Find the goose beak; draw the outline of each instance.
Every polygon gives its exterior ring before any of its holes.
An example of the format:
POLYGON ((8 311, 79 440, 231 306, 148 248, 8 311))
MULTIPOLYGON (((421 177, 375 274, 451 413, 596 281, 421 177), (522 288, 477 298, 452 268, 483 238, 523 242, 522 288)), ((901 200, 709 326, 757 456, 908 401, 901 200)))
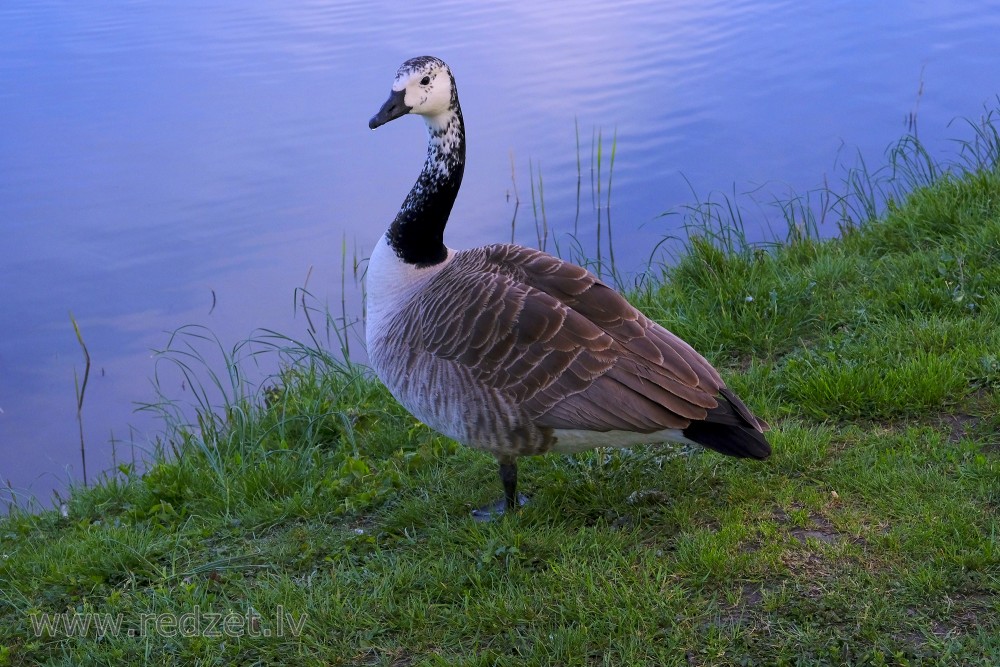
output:
POLYGON ((369 124, 370 129, 374 129, 406 114, 412 109, 404 103, 405 94, 405 90, 392 91, 389 97, 376 114, 370 119, 369 124))

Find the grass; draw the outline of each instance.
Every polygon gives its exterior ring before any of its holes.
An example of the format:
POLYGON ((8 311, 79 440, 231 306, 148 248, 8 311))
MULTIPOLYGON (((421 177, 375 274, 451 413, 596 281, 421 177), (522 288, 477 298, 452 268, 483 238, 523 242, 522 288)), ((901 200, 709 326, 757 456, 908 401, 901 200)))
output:
POLYGON ((86 457, 82 414, 87 385, 91 366, 91 360, 88 349, 82 336, 78 323, 70 312, 70 319, 77 339, 81 347, 84 357, 85 365, 82 382, 74 369, 74 386, 77 402, 77 410, 76 414, 79 429, 82 478, 84 486, 87 486, 86 457))
MULTIPOLYGON (((601 129, 595 128, 592 133, 590 163, 590 208, 594 218, 595 239, 592 246, 581 238, 579 227, 582 204, 583 165, 578 122, 575 120, 576 146, 576 170, 577 176, 574 221, 572 233, 567 231, 564 245, 551 233, 545 206, 544 182, 540 162, 537 166, 537 181, 535 177, 536 164, 529 160, 529 185, 536 247, 588 268, 600 278, 617 287, 624 285, 623 278, 616 263, 611 218, 611 194, 614 177, 614 164, 617 151, 617 128, 607 146, 601 129), (593 255, 588 255, 584 246, 593 247, 593 255), (549 248, 550 240, 553 247, 549 248)), ((511 223, 511 243, 515 243, 518 213, 520 206, 514 158, 511 154, 511 188, 508 192, 508 200, 513 196, 514 208, 511 223)))
MULTIPOLYGON (((313 340, 304 345, 268 331, 222 357, 225 371, 204 381, 193 411, 160 404, 168 427, 157 458, 142 475, 128 465, 70 496, 65 512, 13 513, 0 521, 0 664, 75 664, 614 665, 993 665, 1000 662, 1000 459, 1000 182, 995 139, 983 125, 983 145, 966 163, 913 178, 908 194, 878 189, 858 172, 856 185, 868 199, 827 198, 843 232, 834 240, 792 230, 787 242, 760 249, 741 242, 737 226, 701 209, 684 254, 632 300, 719 364, 730 383, 772 426, 773 457, 765 463, 741 462, 698 450, 640 449, 525 459, 521 483, 534 499, 519 515, 485 525, 470 520, 469 510, 500 495, 493 460, 438 436, 408 415, 363 368, 341 362, 313 340), (243 383, 240 366, 276 353, 283 369, 272 384, 255 390, 243 383), (76 634, 61 626, 35 634, 40 621, 79 621, 121 618, 119 632, 76 634), (884 212, 874 215, 863 201, 884 201, 884 212)), ((194 379, 217 344, 204 330, 185 329, 164 350, 162 361, 194 379)))

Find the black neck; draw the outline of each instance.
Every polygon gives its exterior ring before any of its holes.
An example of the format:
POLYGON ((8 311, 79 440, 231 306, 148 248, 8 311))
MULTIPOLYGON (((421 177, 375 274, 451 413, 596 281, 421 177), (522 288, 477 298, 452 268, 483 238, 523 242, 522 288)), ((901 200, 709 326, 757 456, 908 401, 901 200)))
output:
POLYGON ((443 126, 428 125, 429 135, 427 157, 420 174, 388 231, 388 240, 398 256, 405 262, 423 267, 436 264, 445 260, 447 253, 443 240, 443 233, 462 181, 465 163, 465 134, 462 113, 455 96, 450 116, 443 126))

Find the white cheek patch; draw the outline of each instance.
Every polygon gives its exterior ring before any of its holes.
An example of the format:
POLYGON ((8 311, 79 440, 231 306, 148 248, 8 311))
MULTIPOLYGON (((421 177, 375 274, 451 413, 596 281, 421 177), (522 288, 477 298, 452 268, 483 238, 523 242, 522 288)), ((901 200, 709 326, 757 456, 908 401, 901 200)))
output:
POLYGON ((429 88, 423 88, 416 90, 408 90, 404 100, 405 104, 412 109, 418 109, 427 103, 430 97, 431 89, 429 88))

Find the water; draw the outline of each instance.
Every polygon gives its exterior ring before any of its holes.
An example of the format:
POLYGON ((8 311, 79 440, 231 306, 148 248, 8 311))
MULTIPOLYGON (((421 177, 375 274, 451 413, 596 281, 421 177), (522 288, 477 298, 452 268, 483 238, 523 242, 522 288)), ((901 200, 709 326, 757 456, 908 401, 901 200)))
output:
MULTIPOLYGON (((585 182, 579 237, 585 252, 596 252, 588 173, 593 135, 617 136, 612 199, 617 264, 625 273, 642 271, 657 240, 679 231, 680 217, 660 214, 696 200, 712 191, 802 192, 838 177, 838 166, 860 153, 871 164, 881 164, 884 149, 906 131, 906 116, 916 112, 921 138, 936 156, 949 155, 954 117, 976 118, 1000 91, 1000 3, 925 1, 802 3, 779 0, 724 2, 639 0, 617 3, 308 2, 190 3, 9 0, 0 6, 0 476, 18 499, 34 494, 43 502, 81 477, 74 377, 83 373, 83 358, 69 318, 76 317, 94 363, 82 411, 90 476, 142 449, 156 436, 158 424, 133 404, 153 400, 154 350, 165 346, 168 332, 188 324, 205 324, 228 346, 262 326, 302 337, 307 323, 294 309, 294 290, 306 283, 319 302, 340 310, 341 242, 365 256, 392 217, 424 159, 424 129, 416 119, 403 119, 371 134, 366 121, 386 97, 397 65, 408 57, 427 53, 443 57, 456 73, 468 127, 469 166, 446 239, 453 248, 509 239, 515 194, 520 197, 518 241, 534 243, 529 174, 543 175, 547 219, 564 248, 576 213, 578 125, 585 182)), ((359 293, 348 278, 347 309, 359 314, 359 293)), ((182 399, 191 389, 166 375, 164 382, 182 399)), ((765 238, 767 221, 755 216, 750 236, 765 238)))

